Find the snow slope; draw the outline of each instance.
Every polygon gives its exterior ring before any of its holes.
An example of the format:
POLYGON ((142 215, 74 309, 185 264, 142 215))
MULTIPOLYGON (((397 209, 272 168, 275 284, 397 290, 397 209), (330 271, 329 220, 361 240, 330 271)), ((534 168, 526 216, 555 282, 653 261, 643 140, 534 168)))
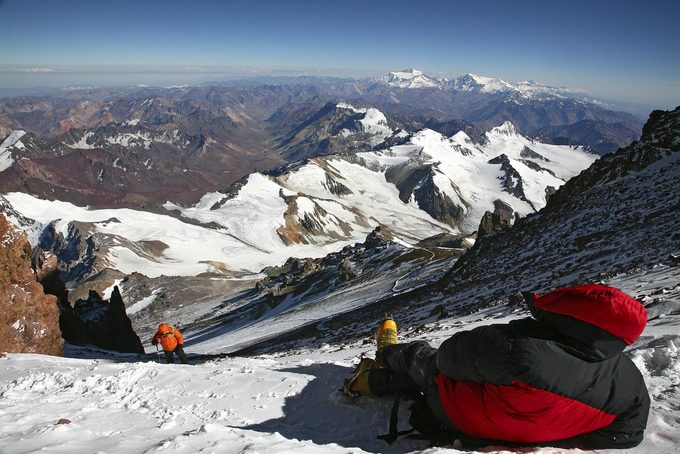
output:
MULTIPOLYGON (((323 188, 328 178, 318 166, 310 165, 291 175, 283 185, 261 174, 252 174, 236 196, 224 202, 219 209, 210 208, 226 196, 220 193, 208 193, 195 207, 183 208, 168 202, 166 208, 180 210, 182 215, 210 226, 200 225, 170 216, 128 209, 105 209, 93 210, 64 202, 42 200, 23 193, 6 194, 5 198, 20 215, 37 221, 30 229, 30 240, 35 246, 44 227, 56 220, 55 229, 66 238, 70 222, 88 223, 91 232, 99 235, 98 245, 106 248, 105 261, 113 268, 127 274, 139 272, 149 277, 168 276, 191 276, 206 272, 258 273, 263 267, 282 264, 290 257, 322 257, 347 245, 362 241, 379 224, 387 225, 405 239, 414 242, 439 233, 453 231, 450 227, 433 219, 425 213, 400 201, 394 187, 386 182, 382 174, 339 159, 328 164, 347 177, 342 181, 357 192, 346 197, 340 197, 323 188), (292 209, 293 224, 306 220, 320 227, 296 242, 285 243, 278 231, 289 224, 285 217, 292 209), (160 253, 152 254, 135 246, 146 242, 161 242, 164 247, 160 253)), ((17 225, 22 224, 8 212, 8 217, 17 225)))
POLYGON ((139 272, 149 277, 157 277, 161 275, 190 276, 206 272, 259 272, 263 267, 282 263, 291 256, 320 257, 348 243, 344 241, 340 246, 332 244, 328 247, 300 244, 289 248, 276 237, 275 229, 284 224, 282 214, 286 206, 277 195, 263 190, 259 199, 251 200, 260 210, 254 210, 246 206, 242 207, 243 218, 233 218, 229 230, 209 228, 185 222, 170 216, 128 209, 110 209, 92 210, 65 202, 43 200, 21 193, 6 194, 5 198, 24 216, 37 221, 30 235, 32 244, 37 244, 39 233, 51 222, 56 221, 56 230, 66 236, 69 223, 73 221, 91 223, 93 232, 112 238, 105 258, 112 268, 127 274, 139 272), (129 242, 138 243, 146 241, 160 241, 166 246, 159 255, 144 254, 130 247, 129 242))
POLYGON ((336 243, 332 248, 338 250, 344 245, 363 240, 367 234, 380 224, 386 225, 404 240, 417 241, 438 233, 454 231, 451 227, 435 220, 421 210, 400 201, 395 187, 387 182, 383 173, 337 157, 312 158, 300 166, 278 176, 269 178, 259 174, 252 174, 236 196, 232 197, 218 193, 206 195, 203 200, 193 207, 185 208, 168 203, 165 208, 179 210, 183 216, 207 223, 213 222, 237 233, 237 237, 260 247, 274 247, 281 244, 275 229, 284 226, 283 215, 288 211, 296 221, 315 225, 307 228, 304 241, 318 245, 336 243), (337 186, 342 186, 346 192, 338 193, 337 186), (288 198, 286 204, 281 197, 288 198), (219 201, 220 207, 214 207, 219 201))
MULTIPOLYGON (((146 356, 114 355, 71 347, 67 351, 72 357, 62 358, 25 354, 10 354, 0 360, 0 451, 9 453, 26 453, 42 450, 58 453, 85 452, 228 452, 301 452, 305 453, 338 452, 419 452, 431 454, 460 452, 452 448, 428 448, 423 442, 403 439, 390 446, 374 438, 387 430, 391 401, 367 398, 347 400, 336 390, 350 374, 361 352, 373 353, 370 337, 348 344, 309 344, 299 349, 274 355, 213 359, 192 354, 201 344, 192 344, 190 331, 186 340, 191 365, 160 365, 154 352, 146 356), (70 424, 56 425, 60 418, 71 420, 70 424)), ((651 454, 678 452, 680 445, 676 413, 680 403, 679 317, 680 293, 678 268, 660 267, 653 272, 618 276, 609 282, 650 304, 651 300, 643 295, 660 295, 662 303, 650 308, 650 322, 642 336, 627 352, 643 373, 652 398, 652 408, 645 439, 641 445, 626 452, 651 454)), ((518 309, 498 305, 469 316, 416 326, 401 326, 401 340, 423 339, 437 345, 458 330, 494 323, 501 323, 526 315, 518 309)), ((519 452, 554 453, 575 452, 551 448, 527 448, 519 452)), ((498 447, 486 448, 483 452, 518 452, 514 449, 498 447)), ((407 413, 402 407, 401 424, 406 427, 407 413)))

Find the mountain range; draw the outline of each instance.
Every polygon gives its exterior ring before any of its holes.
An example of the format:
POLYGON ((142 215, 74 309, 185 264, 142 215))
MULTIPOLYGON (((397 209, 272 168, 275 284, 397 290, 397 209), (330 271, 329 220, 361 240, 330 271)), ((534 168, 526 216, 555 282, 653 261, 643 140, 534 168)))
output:
POLYGON ((506 120, 494 127, 469 121, 450 112, 493 105, 514 105, 512 118, 524 122, 533 107, 563 103, 585 109, 591 126, 613 119, 631 125, 635 119, 568 96, 568 91, 528 82, 514 83, 470 74, 450 81, 407 69, 378 79, 292 79, 279 84, 247 83, 166 88, 100 89, 68 93, 60 97, 3 99, 1 123, 16 127, 0 144, 2 207, 10 219, 29 232, 31 243, 57 256, 61 275, 75 298, 87 298, 90 289, 109 294, 113 285, 134 276, 149 289, 131 293, 140 300, 159 293, 168 295, 167 310, 173 310, 185 299, 184 282, 217 278, 190 297, 199 300, 239 288, 264 268, 281 266, 290 258, 320 258, 362 241, 377 227, 386 229, 397 242, 426 249, 437 257, 446 245, 458 256, 474 243, 475 234, 487 211, 502 219, 507 226, 545 206, 556 190, 598 158, 594 144, 577 144, 579 126, 570 127, 564 144, 552 145, 548 131, 539 140, 526 135, 516 124, 506 120))
MULTIPOLYGON (((181 200, 167 201, 153 212, 124 209, 92 209, 61 201, 51 201, 21 192, 10 192, 3 197, 4 211, 15 223, 30 231, 33 243, 58 255, 64 280, 73 289, 82 285, 102 291, 116 279, 139 271, 150 279, 164 276, 194 276, 204 273, 220 276, 237 277, 260 272, 264 267, 281 265, 290 257, 320 257, 365 239, 366 235, 379 226, 387 228, 396 239, 411 245, 442 234, 445 242, 455 236, 463 248, 465 238, 473 234, 486 211, 502 213, 511 225, 516 219, 543 208, 553 192, 598 157, 578 147, 547 145, 520 135, 510 122, 486 132, 477 144, 462 130, 450 138, 427 128, 413 134, 391 129, 385 116, 375 108, 359 108, 345 102, 323 106, 323 119, 339 123, 327 132, 343 141, 368 142, 371 150, 319 155, 266 171, 253 173, 224 190, 205 193, 196 204, 183 204, 181 200), (385 144, 395 139, 400 145, 385 144)), ((157 174, 158 162, 141 162, 125 155, 116 157, 113 166, 121 175, 138 174, 127 162, 137 163, 167 184, 168 180, 157 174)), ((127 146, 142 154, 168 142, 154 143, 154 137, 125 135, 127 146)), ((86 135, 65 144, 68 149, 76 143, 80 150, 95 150, 94 140, 105 141, 119 136, 86 135)), ((21 151, 30 150, 35 144, 24 135, 21 151)), ((297 136, 311 136, 316 131, 308 124, 297 136)), ((49 180, 43 182, 49 190, 55 189, 49 180)), ((101 183, 107 174, 100 170, 101 183)), ((160 195, 171 198, 170 190, 160 195)))
POLYGON ((584 146, 589 151, 600 154, 612 151, 638 137, 642 121, 628 114, 612 111, 578 97, 569 91, 529 82, 511 83, 488 77, 467 75, 451 80, 433 78, 415 70, 404 70, 379 79, 292 78, 276 84, 260 81, 215 85, 164 88, 96 89, 67 92, 59 95, 0 99, 0 129, 5 137, 0 149, 0 192, 21 191, 38 196, 98 207, 130 207, 156 210, 169 199, 182 204, 196 203, 205 193, 226 188, 251 173, 316 156, 339 153, 368 151, 408 142, 409 136, 427 127, 450 137, 463 130, 475 143, 483 141, 487 132, 509 120, 520 134, 547 143, 584 146))
MULTIPOLYGON (((417 264, 397 280, 384 278, 395 285, 379 291, 365 289, 364 298, 357 297, 355 307, 347 307, 316 322, 297 323, 297 328, 275 336, 275 342, 262 331, 245 345, 233 342, 248 354, 294 349, 312 340, 330 343, 359 341, 367 336, 365 328, 379 322, 386 312, 392 314, 405 326, 437 328, 438 320, 459 317, 507 305, 507 311, 522 311, 520 291, 540 293, 564 286, 596 282, 625 287, 645 304, 651 324, 665 326, 663 318, 677 315, 680 291, 677 279, 679 264, 677 222, 680 206, 677 181, 680 174, 680 107, 670 112, 653 111, 639 141, 602 158, 560 187, 540 211, 517 220, 512 226, 505 225, 497 216, 495 229, 477 239, 463 254, 430 262, 428 266, 417 264), (659 285, 663 290, 644 293, 646 285, 659 285)), ((315 294, 309 290, 326 278, 318 274, 308 274, 305 279, 289 279, 295 284, 282 303, 295 310, 297 320, 309 320, 304 314, 318 309, 316 303, 328 311, 332 301, 341 304, 344 294, 349 292, 345 283, 315 294)), ((253 309, 267 300, 270 307, 276 300, 264 293, 254 291, 242 296, 237 312, 244 314, 244 298, 253 309)), ((379 279, 361 281, 361 259, 354 259, 358 269, 354 293, 379 279)), ((270 327, 285 319, 279 312, 272 312, 270 327)), ((290 275, 294 277, 300 272, 282 270, 281 280, 290 275)), ((229 305, 220 311, 221 318, 229 317, 229 305)), ((669 335, 678 323, 668 319, 669 335)), ((233 339, 243 335, 243 331, 234 328, 233 339)), ((398 244, 388 241, 385 247, 400 248, 398 244)), ((423 334, 416 327, 413 334, 423 334)), ((225 333, 233 330, 225 326, 225 333)))
POLYGON ((643 128, 624 113, 609 111, 568 90, 470 75, 450 81, 407 69, 378 79, 292 79, 276 85, 253 81, 221 86, 95 90, 58 96, 0 101, 0 262, 4 266, 1 336, 12 351, 58 353, 65 337, 64 358, 11 353, 2 358, 0 442, 29 451, 48 446, 65 446, 77 451, 103 449, 198 451, 202 449, 329 450, 401 451, 423 449, 410 439, 388 449, 375 438, 376 427, 388 420, 389 402, 349 402, 336 391, 363 354, 374 349, 375 328, 387 313, 398 319, 400 341, 425 340, 436 346, 460 330, 529 316, 521 292, 545 293, 559 287, 596 282, 620 288, 643 303, 650 319, 642 336, 626 351, 649 386, 652 407, 642 452, 671 452, 677 445, 675 409, 678 405, 680 277, 677 224, 680 209, 680 109, 653 112, 643 128), (159 364, 149 341, 161 320, 181 328, 192 366, 159 364), (609 153, 638 127, 637 140, 609 153))

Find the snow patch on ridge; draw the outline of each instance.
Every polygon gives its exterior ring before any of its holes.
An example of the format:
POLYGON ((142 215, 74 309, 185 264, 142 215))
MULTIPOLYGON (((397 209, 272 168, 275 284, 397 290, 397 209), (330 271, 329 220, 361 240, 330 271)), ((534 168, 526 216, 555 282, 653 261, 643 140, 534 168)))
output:
POLYGON ((19 140, 26 134, 26 131, 20 130, 14 130, 9 135, 0 145, 0 172, 4 171, 12 165, 15 160, 11 151, 12 148, 21 149, 25 148, 24 144, 19 140))

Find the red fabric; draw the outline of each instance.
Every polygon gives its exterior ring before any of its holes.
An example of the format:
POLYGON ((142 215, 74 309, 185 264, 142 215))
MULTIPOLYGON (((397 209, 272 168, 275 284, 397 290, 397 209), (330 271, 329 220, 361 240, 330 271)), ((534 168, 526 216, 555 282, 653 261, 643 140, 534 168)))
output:
POLYGON ((572 317, 598 327, 625 341, 630 346, 641 334, 647 322, 647 314, 642 304, 620 290, 602 285, 596 284, 587 285, 570 287, 557 290, 542 296, 535 295, 534 304, 539 309, 572 317))
POLYGON ((514 442, 538 443, 565 439, 596 430, 611 424, 616 416, 574 400, 515 381, 511 386, 500 386, 487 383, 478 383, 467 381, 454 381, 441 372, 437 378, 439 397, 448 416, 454 425, 464 433, 473 437, 514 442))

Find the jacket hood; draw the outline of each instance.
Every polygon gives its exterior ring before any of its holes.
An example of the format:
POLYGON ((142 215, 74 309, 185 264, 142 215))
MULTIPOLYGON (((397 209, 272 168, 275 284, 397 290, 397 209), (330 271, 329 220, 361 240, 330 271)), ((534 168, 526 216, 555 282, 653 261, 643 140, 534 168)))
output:
POLYGON ((607 356, 621 352, 626 345, 630 345, 640 336, 647 322, 647 313, 641 303, 618 289, 598 284, 591 284, 560 289, 542 296, 536 294, 527 299, 533 317, 541 323, 549 326, 563 336, 575 339, 581 345, 595 349, 607 356))

